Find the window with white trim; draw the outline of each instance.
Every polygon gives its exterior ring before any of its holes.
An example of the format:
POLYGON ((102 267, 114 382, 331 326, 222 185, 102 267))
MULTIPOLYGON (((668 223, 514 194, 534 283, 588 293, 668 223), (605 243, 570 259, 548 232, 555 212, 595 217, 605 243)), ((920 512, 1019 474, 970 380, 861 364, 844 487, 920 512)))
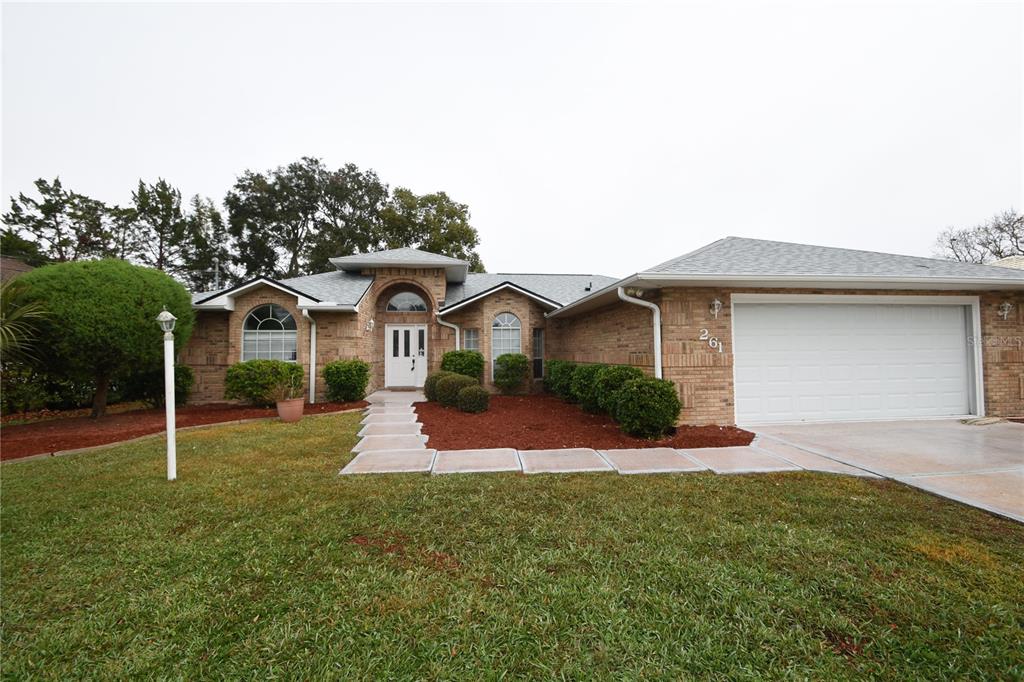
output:
POLYGON ((499 356, 510 353, 521 353, 521 324, 519 318, 512 314, 506 312, 496 316, 492 324, 491 352, 492 358, 492 378, 494 373, 494 362, 499 356))
POLYGON ((425 301, 417 294, 410 292, 402 292, 393 296, 388 302, 386 307, 386 311, 391 312, 424 312, 428 310, 425 301))
POLYGON ((466 350, 480 351, 480 344, 479 329, 472 328, 474 329, 463 329, 463 349, 466 350))
POLYGON ((284 308, 276 304, 266 304, 255 308, 246 316, 243 325, 242 361, 257 359, 268 359, 295 362, 297 358, 297 327, 293 316, 284 308))
POLYGON ((544 357, 544 328, 534 328, 532 331, 532 343, 531 354, 533 369, 533 379, 542 379, 544 375, 543 357, 544 357))

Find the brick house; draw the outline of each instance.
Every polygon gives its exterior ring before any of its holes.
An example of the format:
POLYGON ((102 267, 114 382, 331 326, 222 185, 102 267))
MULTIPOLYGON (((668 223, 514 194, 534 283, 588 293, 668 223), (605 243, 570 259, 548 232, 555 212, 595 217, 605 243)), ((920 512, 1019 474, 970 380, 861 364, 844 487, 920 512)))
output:
POLYGON ((522 352, 534 360, 534 380, 541 379, 545 359, 630 364, 675 383, 684 406, 682 419, 689 423, 747 424, 784 421, 890 419, 961 415, 1024 416, 1024 270, 842 249, 729 237, 620 280, 598 275, 469 273, 466 261, 407 248, 335 258, 332 272, 281 280, 261 277, 225 290, 194 295, 197 323, 182 360, 196 372, 195 402, 222 401, 226 367, 247 358, 276 358, 301 363, 309 380, 309 400, 323 400, 325 388, 318 372, 326 362, 357 357, 371 363, 371 389, 419 387, 447 350, 478 349, 489 362, 483 381, 489 387, 494 357, 507 352, 522 352))

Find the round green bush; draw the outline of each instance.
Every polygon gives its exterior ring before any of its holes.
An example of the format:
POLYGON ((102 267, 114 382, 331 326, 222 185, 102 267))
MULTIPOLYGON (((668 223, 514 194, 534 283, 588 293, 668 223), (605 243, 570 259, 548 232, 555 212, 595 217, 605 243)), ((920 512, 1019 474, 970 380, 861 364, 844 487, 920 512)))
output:
POLYGON ((477 381, 469 377, 453 373, 443 377, 437 381, 436 389, 437 399, 440 404, 447 407, 456 407, 458 404, 458 396, 460 391, 466 387, 478 385, 477 381))
POLYGON ((576 364, 571 362, 560 360, 551 360, 547 362, 547 377, 545 381, 545 388, 550 392, 564 400, 571 400, 571 383, 576 364))
POLYGON ((595 413, 600 411, 599 398, 596 388, 596 380, 599 374, 607 366, 600 364, 581 364, 575 368, 570 385, 570 391, 573 399, 580 404, 585 411, 595 413))
POLYGON ((597 396, 598 407, 606 413, 613 414, 618 392, 628 380, 641 379, 647 376, 639 368, 627 365, 605 365, 597 375, 595 382, 595 389, 597 396))
POLYGON ((434 402, 438 401, 437 392, 437 384, 440 379, 455 374, 452 372, 442 370, 427 376, 423 389, 425 398, 429 401, 434 402))
POLYGON ((490 394, 485 388, 479 385, 472 385, 462 388, 459 392, 457 398, 457 406, 459 410, 469 413, 480 413, 486 411, 489 407, 489 402, 490 394))
POLYGON ((484 357, 480 352, 472 350, 459 350, 447 352, 443 355, 441 365, 442 370, 456 373, 471 377, 479 381, 482 377, 485 365, 484 357))
POLYGON ((495 360, 494 378, 493 382, 503 393, 513 393, 519 391, 525 383, 531 368, 531 363, 527 356, 519 353, 509 353, 498 356, 495 360))
POLYGON ((359 401, 365 398, 369 377, 369 364, 361 360, 354 359, 330 362, 324 366, 322 374, 327 385, 327 396, 329 400, 342 402, 359 401))
POLYGON ((59 379, 92 384, 94 389, 93 417, 103 416, 111 387, 130 374, 138 371, 161 370, 163 361, 163 333, 154 320, 164 307, 178 318, 173 334, 176 351, 181 352, 190 337, 195 317, 189 294, 181 284, 159 270, 138 266, 116 259, 59 263, 41 267, 21 275, 18 281, 23 283, 25 305, 37 301, 46 314, 40 318, 32 348, 38 370, 59 379))
POLYGON ((638 437, 655 438, 662 435, 675 425, 681 411, 681 405, 674 384, 669 381, 646 377, 627 381, 619 391, 613 416, 625 433, 638 437))
POLYGON ((276 360, 251 360, 238 363, 228 368, 225 381, 225 398, 243 400, 251 404, 261 406, 271 406, 277 401, 301 396, 302 383, 304 374, 303 368, 299 364, 276 360))

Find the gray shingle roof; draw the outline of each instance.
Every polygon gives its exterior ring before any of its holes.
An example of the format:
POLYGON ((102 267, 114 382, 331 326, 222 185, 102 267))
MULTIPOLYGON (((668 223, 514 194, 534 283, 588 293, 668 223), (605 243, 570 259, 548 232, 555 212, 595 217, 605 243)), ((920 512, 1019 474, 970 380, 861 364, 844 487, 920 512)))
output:
MULTIPOLYGON (((470 273, 464 283, 449 283, 447 290, 446 308, 491 289, 505 282, 509 282, 560 305, 565 305, 589 294, 588 286, 593 292, 613 282, 614 278, 597 275, 502 274, 480 273, 470 273)), ((338 270, 306 276, 277 280, 281 284, 317 300, 342 305, 356 305, 374 281, 373 277, 338 270)), ((227 290, 197 293, 192 295, 193 304, 227 290)))
POLYGON ((339 266, 351 262, 355 263, 374 262, 391 263, 412 261, 428 263, 434 263, 441 265, 468 264, 467 261, 408 247, 378 251, 364 254, 358 254, 330 259, 332 263, 339 266))
POLYGON ((463 284, 449 284, 444 308, 448 308, 502 284, 508 282, 561 305, 566 305, 616 281, 615 278, 600 275, 580 274, 539 274, 517 273, 470 273, 463 284))
POLYGON ((935 278, 1018 279, 1024 280, 1024 271, 1016 272, 1012 269, 928 258, 735 237, 727 237, 696 250, 645 270, 641 274, 696 275, 724 276, 733 275, 859 277, 870 276, 921 279, 935 278))

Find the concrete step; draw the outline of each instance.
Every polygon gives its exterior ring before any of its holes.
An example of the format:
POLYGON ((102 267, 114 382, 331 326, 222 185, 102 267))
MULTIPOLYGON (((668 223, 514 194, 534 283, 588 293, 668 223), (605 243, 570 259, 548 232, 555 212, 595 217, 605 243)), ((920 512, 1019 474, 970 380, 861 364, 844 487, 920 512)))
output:
POLYGON ((417 418, 415 414, 378 414, 374 415, 367 415, 361 420, 361 424, 365 425, 372 424, 402 424, 417 423, 417 418))
POLYGON ((404 450, 425 448, 428 437, 424 435, 376 435, 363 437, 351 451, 358 453, 373 450, 404 450))
POLYGON ((418 423, 399 423, 367 424, 356 434, 360 437, 369 436, 404 435, 417 435, 421 434, 422 424, 418 423))
POLYGON ((433 465, 436 455, 436 450, 423 448, 415 449, 376 450, 359 453, 339 472, 341 475, 385 473, 429 473, 433 465))

